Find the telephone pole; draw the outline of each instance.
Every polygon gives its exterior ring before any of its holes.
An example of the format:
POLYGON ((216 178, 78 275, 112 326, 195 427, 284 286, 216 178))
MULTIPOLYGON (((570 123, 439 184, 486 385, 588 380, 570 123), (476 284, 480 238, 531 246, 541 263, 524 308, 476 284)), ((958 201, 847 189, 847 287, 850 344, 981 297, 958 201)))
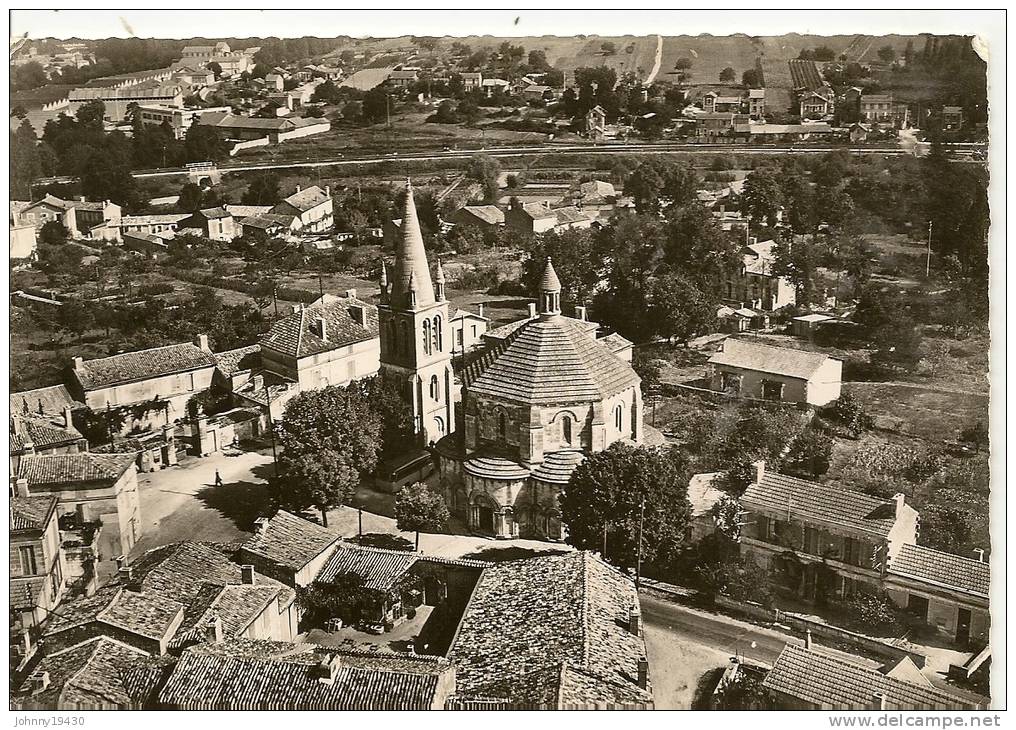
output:
POLYGON ((933 225, 933 221, 929 220, 928 229, 927 251, 926 264, 926 279, 930 277, 930 262, 932 249, 931 249, 933 225))
POLYGON ((641 570, 642 552, 643 536, 645 505, 645 499, 644 496, 641 502, 638 535, 636 577, 635 581, 636 591, 640 590, 641 584, 641 570))

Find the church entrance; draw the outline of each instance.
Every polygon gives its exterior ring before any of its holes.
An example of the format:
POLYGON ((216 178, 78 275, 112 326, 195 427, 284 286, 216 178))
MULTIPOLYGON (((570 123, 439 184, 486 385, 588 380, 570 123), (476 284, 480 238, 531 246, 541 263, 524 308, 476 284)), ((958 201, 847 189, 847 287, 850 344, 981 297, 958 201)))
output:
POLYGON ((494 514, 495 516, 494 510, 489 507, 482 505, 478 506, 478 522, 477 527, 484 532, 494 533, 495 531, 494 514))

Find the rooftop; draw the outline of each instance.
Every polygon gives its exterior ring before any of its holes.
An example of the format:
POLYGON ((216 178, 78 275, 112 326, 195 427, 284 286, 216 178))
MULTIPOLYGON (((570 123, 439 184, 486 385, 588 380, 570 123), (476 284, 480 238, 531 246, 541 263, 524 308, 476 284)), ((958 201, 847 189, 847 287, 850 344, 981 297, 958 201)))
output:
POLYGON ((312 560, 338 543, 339 536, 318 524, 281 509, 257 532, 243 546, 242 550, 267 559, 277 565, 291 571, 299 571, 312 560))
POLYGON ((626 630, 630 608, 639 601, 631 580, 587 551, 540 557, 492 565, 485 570, 476 587, 449 652, 449 658, 457 667, 457 696, 500 698, 516 705, 566 707, 578 706, 617 707, 651 706, 652 694, 637 685, 638 660, 646 654, 643 638, 626 630))
POLYGON ((990 565, 985 562, 913 544, 904 544, 890 562, 889 573, 945 587, 951 590, 987 598, 990 586, 990 565))
POLYGON ((828 523, 844 528, 862 531, 883 538, 888 536, 896 521, 895 502, 876 499, 866 494, 827 486, 766 470, 761 480, 749 486, 740 500, 747 510, 754 509, 791 516, 800 520, 828 523))
POLYGON ((504 222, 504 212, 496 206, 492 205, 478 205, 476 206, 465 206, 459 210, 472 215, 486 223, 492 225, 500 224, 504 222))
POLYGON ((10 532, 43 530, 48 525, 57 503, 57 498, 54 494, 47 496, 33 496, 25 497, 15 496, 10 498, 10 532))
POLYGON ((98 454, 86 452, 71 454, 33 455, 22 457, 18 467, 18 476, 27 480, 30 486, 58 490, 65 486, 87 483, 108 486, 113 484, 126 472, 134 466, 135 454, 98 454))
POLYGON ((808 380, 812 379, 826 362, 833 359, 821 353, 770 346, 733 338, 728 338, 722 342, 722 349, 716 352, 708 361, 712 365, 728 366, 808 380))
POLYGON ((256 344, 211 354, 216 361, 217 368, 225 377, 230 377, 238 372, 249 370, 259 365, 261 360, 261 346, 256 344))
POLYGON ((767 689, 797 698, 825 709, 871 709, 874 698, 879 695, 885 695, 886 710, 937 710, 976 709, 961 698, 932 687, 912 683, 884 674, 877 669, 857 664, 821 651, 787 644, 762 683, 767 689))
POLYGON ((11 426, 9 442, 11 455, 23 452, 27 443, 31 443, 36 452, 59 445, 77 442, 83 438, 80 432, 71 424, 64 425, 62 417, 54 420, 44 416, 28 415, 21 415, 14 413, 11 417, 11 426))
POLYGON ((443 707, 445 698, 452 685, 453 668, 442 658, 382 651, 372 652, 340 651, 316 645, 247 640, 236 640, 224 643, 199 645, 185 651, 159 694, 160 704, 182 709, 251 710, 423 710, 443 707), (334 662, 334 678, 323 682, 316 676, 322 662, 334 662))
POLYGON ((188 342, 115 355, 110 357, 83 361, 80 367, 74 369, 74 375, 86 391, 111 387, 120 384, 215 366, 215 358, 208 352, 194 344, 188 342))
POLYGON ((376 306, 355 298, 325 295, 313 303, 276 322, 260 342, 262 348, 276 351, 294 357, 303 357, 331 350, 373 338, 378 336, 378 315, 376 306), (365 325, 360 324, 354 316, 358 312, 363 314, 365 325), (324 333, 320 328, 318 319, 324 319, 324 333))
POLYGON ((333 553, 317 577, 318 581, 327 582, 339 575, 352 573, 363 578, 365 587, 381 591, 389 591, 397 584, 399 580, 419 559, 419 554, 410 552, 360 546, 342 542, 333 553))
POLYGON ((308 211, 331 200, 326 191, 315 185, 301 190, 285 198, 283 202, 286 203, 303 212, 308 211))

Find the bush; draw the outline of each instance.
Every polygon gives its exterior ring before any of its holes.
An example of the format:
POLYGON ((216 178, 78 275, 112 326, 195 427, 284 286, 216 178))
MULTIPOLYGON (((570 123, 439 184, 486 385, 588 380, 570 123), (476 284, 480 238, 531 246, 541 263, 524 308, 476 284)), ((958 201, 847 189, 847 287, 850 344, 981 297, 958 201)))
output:
POLYGON ((907 626, 902 610, 885 594, 877 594, 858 593, 847 602, 846 607, 854 622, 865 631, 873 631, 884 634, 901 635, 906 631, 907 626))
POLYGON ((820 415, 841 425, 856 438, 861 433, 875 428, 874 418, 864 409, 862 404, 850 393, 845 393, 833 402, 822 408, 820 415))

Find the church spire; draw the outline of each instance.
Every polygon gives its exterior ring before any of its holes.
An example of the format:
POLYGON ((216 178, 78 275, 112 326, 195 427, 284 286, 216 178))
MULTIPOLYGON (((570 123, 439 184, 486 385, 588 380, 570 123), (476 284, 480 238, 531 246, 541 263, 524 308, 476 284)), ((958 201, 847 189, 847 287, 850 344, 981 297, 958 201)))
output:
POLYGON ((440 257, 438 256, 435 275, 435 293, 437 301, 445 301, 445 277, 440 257))
POLYGON ((379 279, 380 293, 381 302, 387 303, 389 298, 387 268, 386 262, 382 259, 381 263, 379 279))
POLYGON ((545 315, 556 315, 561 313, 560 302, 561 284, 552 264, 551 257, 547 256, 544 269, 539 286, 540 314, 545 315))
POLYGON ((431 304, 435 301, 434 290, 430 275, 421 231, 415 204, 411 182, 407 178, 406 193, 402 222, 402 235, 396 251, 395 268, 390 299, 394 307, 418 306, 431 304), (411 278, 415 287, 415 305, 409 304, 411 278))

